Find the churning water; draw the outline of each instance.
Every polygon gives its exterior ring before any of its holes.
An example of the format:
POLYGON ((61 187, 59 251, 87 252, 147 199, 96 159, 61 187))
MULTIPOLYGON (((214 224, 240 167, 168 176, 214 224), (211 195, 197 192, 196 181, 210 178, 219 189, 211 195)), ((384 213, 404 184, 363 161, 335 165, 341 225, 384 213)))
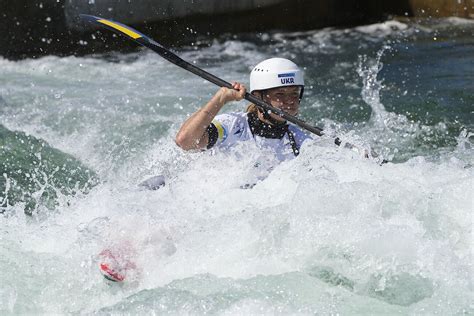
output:
MULTIPOLYGON (((268 174, 255 168, 255 163, 272 156, 245 143, 228 152, 183 153, 173 142, 180 124, 210 98, 216 87, 180 69, 147 50, 137 53, 11 61, 0 59, 0 223, 0 310, 2 314, 38 313, 159 314, 391 314, 462 315, 474 313, 473 280, 473 200, 474 22, 460 19, 445 19, 422 23, 393 21, 349 29, 327 29, 307 32, 250 34, 198 40, 191 46, 180 49, 179 56, 223 78, 248 83, 249 69, 261 60, 274 56, 287 57, 305 67, 306 88, 300 118, 325 129, 328 136, 306 143, 299 158, 279 164, 268 174), (97 254, 106 247, 121 248, 137 263, 137 272, 121 285, 107 283, 97 270, 97 254), (334 136, 382 154, 390 163, 380 166, 375 159, 364 159, 360 153, 333 145, 334 136), (156 191, 142 190, 136 185, 151 176, 164 174, 168 185, 156 191), (240 187, 261 178, 251 190, 240 187)), ((244 110, 243 102, 226 105, 225 111, 244 110)))

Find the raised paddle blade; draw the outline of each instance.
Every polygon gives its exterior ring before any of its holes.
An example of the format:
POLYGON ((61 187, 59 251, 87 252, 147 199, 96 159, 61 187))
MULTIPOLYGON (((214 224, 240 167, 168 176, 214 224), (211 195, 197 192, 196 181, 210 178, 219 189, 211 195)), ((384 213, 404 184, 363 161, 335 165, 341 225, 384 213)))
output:
POLYGON ((128 38, 133 40, 139 44, 146 47, 151 49, 160 55, 164 58, 173 63, 184 68, 182 65, 187 63, 171 51, 149 37, 134 29, 129 26, 123 24, 118 22, 103 18, 84 14, 79 14, 80 18, 86 22, 98 24, 103 27, 128 38))
POLYGON ((123 24, 106 19, 90 15, 80 14, 80 18, 86 22, 97 23, 102 25, 106 28, 129 37, 134 40, 142 37, 147 38, 145 35, 130 27, 123 24))

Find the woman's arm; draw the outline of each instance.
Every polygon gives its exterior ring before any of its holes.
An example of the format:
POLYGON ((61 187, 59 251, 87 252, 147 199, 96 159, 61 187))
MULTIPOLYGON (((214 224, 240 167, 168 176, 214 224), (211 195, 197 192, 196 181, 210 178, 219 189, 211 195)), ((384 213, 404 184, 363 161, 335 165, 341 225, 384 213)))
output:
POLYGON ((209 144, 209 138, 206 130, 214 118, 226 103, 233 101, 239 101, 243 99, 246 92, 245 86, 236 82, 233 85, 233 89, 229 89, 224 87, 220 88, 217 92, 205 106, 190 116, 182 125, 176 136, 175 143, 184 150, 203 149, 209 144))

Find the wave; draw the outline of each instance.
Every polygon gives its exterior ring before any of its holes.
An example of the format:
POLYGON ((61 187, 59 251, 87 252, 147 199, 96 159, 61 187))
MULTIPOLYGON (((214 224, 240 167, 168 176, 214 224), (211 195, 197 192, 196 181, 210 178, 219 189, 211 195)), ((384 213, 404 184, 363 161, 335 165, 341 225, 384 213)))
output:
POLYGON ((73 196, 81 193, 85 193, 98 183, 96 173, 71 156, 51 147, 45 142, 25 133, 10 131, 0 124, 0 193, 0 209, 2 213, 8 213, 9 209, 18 204, 23 205, 25 213, 31 214, 40 209, 53 209, 58 206, 57 199, 59 195, 73 196))

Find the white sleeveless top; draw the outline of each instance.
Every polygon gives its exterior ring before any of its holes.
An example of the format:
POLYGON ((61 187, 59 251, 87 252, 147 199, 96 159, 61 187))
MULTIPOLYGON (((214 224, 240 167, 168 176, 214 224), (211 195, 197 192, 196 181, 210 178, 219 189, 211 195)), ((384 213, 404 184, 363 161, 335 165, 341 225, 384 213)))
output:
MULTIPOLYGON (((238 142, 245 141, 254 140, 259 148, 271 148, 277 159, 281 161, 294 158, 295 156, 287 133, 280 139, 269 138, 253 135, 248 122, 248 117, 246 112, 239 112, 235 113, 218 114, 212 122, 217 129, 218 133, 218 137, 214 147, 225 148, 229 148, 238 142)), ((303 142, 311 137, 305 133, 295 125, 289 123, 289 129, 293 134, 298 148, 300 148, 303 142)))

